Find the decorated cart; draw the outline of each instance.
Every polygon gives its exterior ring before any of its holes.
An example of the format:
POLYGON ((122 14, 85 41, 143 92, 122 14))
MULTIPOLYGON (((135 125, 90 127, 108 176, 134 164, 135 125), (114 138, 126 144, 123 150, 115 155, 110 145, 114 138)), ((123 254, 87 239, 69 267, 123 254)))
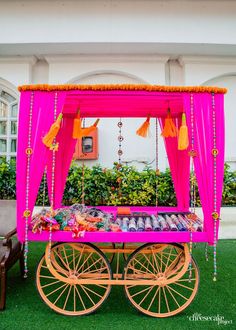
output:
MULTIPOLYGON (((36 282, 39 293, 46 304, 56 312, 67 315, 86 315, 98 309, 109 295, 112 285, 123 285, 127 296, 132 305, 145 314, 156 317, 165 317, 174 315, 184 310, 192 301, 197 293, 199 281, 199 272, 196 262, 192 256, 192 245, 196 242, 204 242, 214 246, 214 269, 213 280, 217 277, 216 258, 216 245, 218 237, 224 166, 224 120, 223 101, 225 89, 213 87, 177 87, 138 85, 37 85, 20 87, 21 96, 20 103, 17 157, 17 225, 18 237, 25 245, 25 276, 27 276, 28 241, 48 241, 45 253, 37 267, 36 282), (147 118, 141 127, 137 130, 137 134, 143 137, 147 136, 151 117, 156 122, 156 206, 135 206, 85 206, 82 193, 82 202, 68 207, 62 205, 63 193, 77 139, 88 135, 98 125, 98 120, 90 127, 83 126, 83 118, 118 118, 118 170, 122 168, 122 118, 129 117, 140 123, 140 117, 147 118), (161 134, 164 140, 177 200, 177 207, 158 206, 158 138, 161 134), (33 216, 33 211, 43 175, 47 184, 50 203, 50 209, 43 208, 39 213, 33 216), (198 186, 203 212, 203 220, 199 219, 195 212, 195 180, 198 186)), ((118 189, 122 183, 120 179, 118 189)))

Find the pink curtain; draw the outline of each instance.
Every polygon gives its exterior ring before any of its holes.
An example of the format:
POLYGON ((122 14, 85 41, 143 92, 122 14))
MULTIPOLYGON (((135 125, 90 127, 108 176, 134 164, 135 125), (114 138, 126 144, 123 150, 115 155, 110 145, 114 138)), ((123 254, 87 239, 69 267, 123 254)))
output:
MULTIPOLYGON (((169 138, 164 138, 165 146, 171 172, 173 182, 175 190, 177 202, 177 206, 179 211, 189 211, 189 186, 190 164, 190 159, 188 155, 188 151, 182 151, 178 150, 178 137, 167 137, 169 138)), ((177 128, 181 127, 181 115, 177 118, 173 119, 177 128)), ((160 125, 163 130, 165 119, 161 117, 160 121, 160 125)))
MULTIPOLYGON (((57 136, 57 141, 59 144, 59 148, 57 152, 56 152, 55 173, 54 203, 54 207, 57 208, 61 206, 65 185, 68 173, 73 155, 75 149, 75 145, 77 140, 72 138, 73 124, 73 117, 69 117, 65 115, 62 123, 61 128, 57 136)), ((51 200, 52 166, 52 152, 50 152, 47 162, 47 167, 49 195, 51 200)))
MULTIPOLYGON (((60 130, 56 138, 56 141, 59 145, 58 151, 55 152, 55 165, 54 196, 53 206, 56 208, 60 207, 67 175, 69 169, 75 146, 76 140, 72 139, 73 117, 68 117, 65 115, 63 115, 63 119, 62 121, 60 130)), ((54 105, 56 112, 56 117, 62 112, 63 114, 63 108, 65 101, 66 96, 67 92, 57 92, 57 94, 54 93, 54 105)), ((47 165, 47 177, 49 197, 51 202, 52 187, 51 189, 52 181, 52 158, 53 152, 48 150, 47 165)), ((54 122, 54 111, 50 113, 52 122, 54 122)))
MULTIPOLYGON (((212 125, 213 121, 212 112, 212 95, 208 93, 195 93, 193 96, 193 114, 194 136, 194 148, 197 154, 194 158, 194 165, 198 186, 204 217, 204 227, 208 234, 208 241, 211 245, 213 242, 213 220, 211 215, 214 210, 214 206, 213 201, 214 197, 213 192, 213 157, 212 153, 213 145, 213 129, 212 125)), ((216 159, 217 161, 216 171, 217 181, 216 187, 217 207, 217 212, 220 213, 220 209, 223 185, 224 165, 224 119, 223 102, 224 98, 223 94, 214 94, 215 101, 216 123, 216 136, 217 134, 216 142, 219 153, 216 159)), ((190 94, 186 93, 184 97, 185 107, 187 118, 187 122, 189 129, 191 126, 191 111, 190 94)), ((191 130, 189 130, 189 137, 191 140, 191 130)), ((217 234, 218 232, 218 223, 217 225, 217 234)))
POLYGON ((28 144, 30 104, 32 101, 32 122, 31 143, 31 147, 33 150, 33 154, 31 155, 29 177, 30 177, 29 184, 29 209, 32 213, 35 203, 44 168, 45 167, 48 151, 42 143, 42 138, 50 127, 51 123, 48 114, 53 108, 53 95, 45 92, 23 92, 21 95, 18 130, 17 163, 17 175, 16 179, 17 189, 17 226, 19 238, 24 241, 24 231, 21 223, 25 221, 23 214, 26 207, 26 172, 27 162, 26 149, 28 144))
MULTIPOLYGON (((51 157, 52 153, 42 142, 42 138, 48 131, 51 125, 54 121, 55 92, 42 92, 38 91, 32 93, 27 91, 21 93, 20 110, 19 114, 18 135, 17 157, 17 176, 16 180, 17 188, 17 224, 18 236, 21 241, 24 241, 24 228, 21 223, 25 221, 23 214, 26 207, 26 177, 27 157, 25 152, 28 142, 30 104, 32 101, 32 122, 31 145, 33 152, 30 162, 29 199, 29 209, 32 213, 36 200, 40 184, 43 174, 45 166, 48 165, 49 187, 49 193, 51 186, 51 157)), ((71 137, 71 119, 65 119, 63 126, 63 131, 58 134, 58 140, 61 146, 56 154, 56 176, 55 178, 56 184, 55 188, 54 205, 58 207, 60 203, 64 188, 67 173, 73 153, 73 145, 74 141, 71 137), (69 153, 64 151, 68 149, 69 153)), ((65 100, 66 92, 57 92, 57 104, 56 111, 58 115, 61 111, 65 100)))
MULTIPOLYGON (((56 153, 55 182, 54 207, 60 207, 67 175, 74 150, 76 141, 71 136, 73 121, 73 117, 63 109, 68 92, 64 91, 56 92, 34 91, 36 92, 24 91, 21 95, 19 118, 17 154, 17 226, 19 239, 24 242, 24 219, 23 214, 26 207, 26 179, 27 157, 25 152, 27 147, 29 131, 29 121, 30 105, 32 101, 32 127, 31 146, 33 150, 30 165, 29 196, 29 209, 32 213, 45 166, 47 163, 48 171, 49 194, 51 195, 52 157, 52 152, 42 144, 42 138, 48 131, 54 120, 55 99, 57 101, 56 114, 65 111, 60 132, 56 138, 60 148, 56 153)), ((213 243, 213 221, 211 215, 214 210, 213 205, 213 158, 212 154, 213 142, 212 117, 212 95, 208 93, 194 93, 193 97, 194 123, 194 144, 197 155, 194 159, 194 163, 204 216, 205 229, 208 234, 208 242, 213 243)), ((190 159, 187 151, 177 151, 177 138, 165 138, 165 144, 177 198, 179 212, 189 209, 189 181, 190 159)), ((217 210, 219 214, 223 185, 224 163, 224 129, 223 94, 215 94, 217 148, 219 152, 217 159, 217 184, 216 188, 217 202, 217 210)), ((173 117, 175 117, 176 124, 179 128, 181 124, 180 114, 185 107, 188 127, 191 128, 190 113, 191 115, 190 93, 184 93, 177 96, 184 99, 184 106, 181 101, 173 107, 173 117)), ((104 100, 108 103, 104 103, 104 113, 108 116, 112 116, 114 98, 104 100)), ((81 101, 83 96, 81 91, 76 91, 75 102, 81 101), (77 99, 79 94, 81 99, 77 99)), ((154 93, 155 101, 158 102, 163 93, 154 93)), ((137 100, 132 96, 128 101, 132 104, 136 104, 137 100)), ((162 107, 158 114, 162 119, 165 111, 162 107)), ((132 106, 126 116, 136 113, 132 106)), ((160 125, 164 126, 164 120, 160 119, 160 125)), ((149 93, 143 102, 150 98, 149 93)), ((189 137, 191 140, 191 132, 189 128, 189 137)), ((96 97, 93 104, 96 105, 96 97)), ((94 112, 95 107, 90 110, 94 112)))

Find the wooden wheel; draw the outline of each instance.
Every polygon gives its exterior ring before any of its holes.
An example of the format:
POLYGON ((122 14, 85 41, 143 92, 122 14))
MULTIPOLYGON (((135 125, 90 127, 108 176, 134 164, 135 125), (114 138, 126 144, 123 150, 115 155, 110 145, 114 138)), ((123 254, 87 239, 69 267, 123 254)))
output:
POLYGON ((74 316, 90 314, 100 307, 110 293, 111 285, 89 284, 80 284, 78 280, 91 279, 112 279, 112 273, 109 262, 105 256, 97 247, 87 243, 61 243, 53 245, 50 254, 48 245, 45 253, 42 257, 37 268, 36 279, 37 288, 42 299, 51 309, 61 314, 74 316))
POLYGON ((116 248, 115 243, 96 243, 95 245, 104 253, 108 260, 110 264, 111 264, 114 258, 115 254, 114 252, 108 252, 107 250, 111 249, 115 249, 116 248))
POLYGON ((123 279, 133 279, 134 285, 124 285, 126 294, 129 300, 136 309, 147 315, 154 317, 168 317, 179 313, 189 306, 197 293, 199 281, 199 273, 196 263, 193 258, 191 264, 192 272, 191 281, 189 278, 190 269, 189 268, 190 256, 187 245, 167 244, 146 244, 132 253, 129 258, 124 269, 123 279), (148 284, 147 280, 153 283, 148 284), (143 280, 146 283, 142 284, 143 280))
MULTIPOLYGON (((122 248, 125 249, 133 249, 133 251, 137 249, 140 245, 144 245, 141 243, 135 243, 131 244, 133 243, 127 244, 128 243, 123 243, 123 244, 122 248)), ((131 253, 128 253, 124 252, 123 255, 124 260, 126 261, 131 253)))

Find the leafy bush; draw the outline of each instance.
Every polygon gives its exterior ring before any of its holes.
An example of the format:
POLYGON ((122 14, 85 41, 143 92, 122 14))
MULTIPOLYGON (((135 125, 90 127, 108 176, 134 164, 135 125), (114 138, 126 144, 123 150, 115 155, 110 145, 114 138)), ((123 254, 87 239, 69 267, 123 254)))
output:
POLYGON ((227 164, 225 164, 224 179, 223 199, 223 200, 222 204, 225 205, 232 206, 236 206, 236 171, 232 171, 230 170, 230 166, 227 164))
POLYGON ((14 159, 9 162, 7 162, 3 159, 0 163, 0 199, 15 199, 16 197, 16 183, 15 185, 16 179, 16 165, 14 159))
MULTIPOLYGON (((119 168, 119 164, 114 164, 114 168, 110 169, 103 168, 99 165, 93 166, 92 168, 84 167, 84 182, 85 204, 89 205, 155 205, 156 201, 156 178, 155 171, 147 167, 141 172, 131 166, 123 166, 119 168)), ((77 166, 74 164, 70 169, 64 194, 64 204, 68 205, 77 202, 81 202, 82 196, 82 168, 77 166)), ((161 173, 158 179, 159 185, 158 203, 161 205, 175 205, 176 202, 175 195, 169 170, 167 169, 165 172, 161 173)))
MULTIPOLYGON (((84 167, 84 182, 85 204, 90 205, 156 205, 156 176, 155 171, 149 167, 140 172, 135 167, 122 165, 120 168, 116 162, 112 168, 103 168, 99 165, 93 166, 92 168, 84 167)), ((67 180, 63 198, 64 205, 70 205, 77 202, 81 202, 82 198, 82 168, 76 164, 72 163, 67 180)), ((4 160, 0 162, 0 199, 16 199, 15 178, 15 161, 7 162, 4 160)), ((170 170, 167 169, 159 174, 158 179, 158 205, 172 206, 176 205, 176 199, 171 177, 170 170)), ((231 171, 229 165, 225 164, 224 187, 222 205, 231 206, 236 206, 236 171, 231 171)), ((43 205, 43 180, 42 180, 36 204, 43 205)), ((197 190, 196 194, 197 206, 200 205, 199 195, 197 190)), ((45 205, 49 204, 47 190, 45 197, 45 205)))

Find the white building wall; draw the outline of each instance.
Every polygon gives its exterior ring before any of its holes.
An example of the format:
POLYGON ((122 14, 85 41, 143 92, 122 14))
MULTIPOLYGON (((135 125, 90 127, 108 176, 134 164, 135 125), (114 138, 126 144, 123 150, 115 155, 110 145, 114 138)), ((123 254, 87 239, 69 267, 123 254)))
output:
MULTIPOLYGON (((188 0, 183 1, 175 0, 163 1, 117 0, 61 1, 57 0, 31 1, 17 1, 1 0, 0 5, 1 12, 0 29, 0 42, 5 44, 28 43, 84 42, 88 43, 101 42, 117 43, 122 42, 134 42, 176 43, 231 44, 235 44, 236 19, 235 21, 236 2, 228 0, 220 1, 205 0, 200 1, 188 0)), ((112 51, 114 46, 115 52, 119 52, 116 45, 110 44, 104 51, 112 51)), ((48 53, 45 48, 44 54, 48 53)))
POLYGON ((35 63, 36 62, 36 58, 32 56, 30 57, 14 57, 0 56, 0 78, 4 79, 15 87, 15 90, 17 90, 17 86, 23 84, 32 82, 32 67, 35 63))

